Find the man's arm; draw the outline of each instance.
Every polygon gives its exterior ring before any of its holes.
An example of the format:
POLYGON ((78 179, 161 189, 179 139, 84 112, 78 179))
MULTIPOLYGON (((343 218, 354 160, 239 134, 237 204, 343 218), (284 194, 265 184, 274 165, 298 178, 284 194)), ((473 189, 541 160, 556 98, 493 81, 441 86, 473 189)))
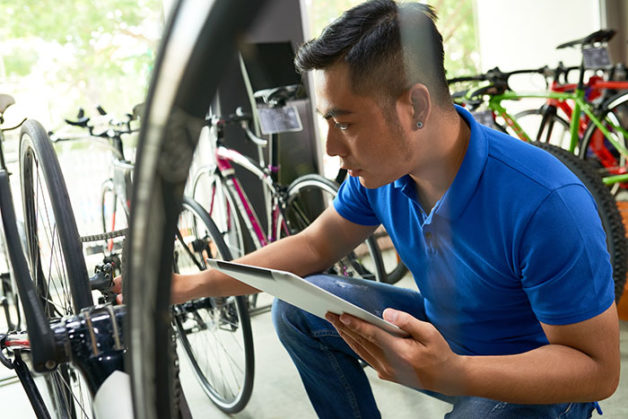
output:
MULTIPOLYGON (((376 226, 363 226, 350 222, 338 214, 332 206, 325 211, 305 230, 295 235, 284 238, 238 259, 239 263, 289 271, 301 276, 322 271, 347 254, 368 237, 374 230, 376 226)), ((248 294, 259 291, 220 272, 213 270, 208 270, 190 275, 175 275, 173 279, 172 292, 172 303, 179 303, 195 298, 206 296, 226 296, 248 294)))
POLYGON ((570 325, 559 326, 543 325, 549 344, 521 354, 497 356, 459 356, 452 352, 444 338, 431 324, 414 318, 406 313, 388 309, 384 313, 384 318, 410 333, 412 338, 397 338, 374 326, 348 315, 337 316, 329 313, 328 318, 352 348, 376 369, 380 378, 400 383, 408 386, 436 391, 444 394, 477 396, 508 402, 541 404, 550 403, 596 401, 609 397, 616 390, 619 379, 620 362, 618 318, 615 303, 604 312, 588 320, 570 325))
POLYGON ((618 318, 615 303, 601 314, 588 320, 574 324, 558 326, 541 323, 550 344, 519 355, 496 357, 469 357, 465 362, 465 387, 471 392, 480 396, 519 403, 546 403, 601 400, 613 394, 619 382, 620 360, 618 318))

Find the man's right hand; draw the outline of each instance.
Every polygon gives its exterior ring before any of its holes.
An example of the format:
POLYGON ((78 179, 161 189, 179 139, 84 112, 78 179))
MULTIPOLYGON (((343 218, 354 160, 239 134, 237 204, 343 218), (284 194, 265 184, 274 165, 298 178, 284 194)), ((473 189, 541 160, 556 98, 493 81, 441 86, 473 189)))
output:
POLYGON ((123 302, 122 287, 122 275, 115 277, 113 281, 113 286, 111 287, 111 291, 116 294, 116 303, 118 304, 122 304, 123 302))

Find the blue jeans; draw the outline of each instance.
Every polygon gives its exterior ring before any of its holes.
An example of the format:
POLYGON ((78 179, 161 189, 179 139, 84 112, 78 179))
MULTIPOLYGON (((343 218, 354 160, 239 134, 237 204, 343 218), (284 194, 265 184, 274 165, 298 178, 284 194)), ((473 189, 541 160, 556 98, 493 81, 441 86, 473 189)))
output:
MULTIPOLYGON (((376 405, 369 382, 357 355, 340 337, 329 322, 279 300, 275 300, 272 309, 273 322, 279 338, 291 357, 299 373, 309 398, 318 416, 322 418, 379 418, 380 414, 376 405)), ((389 307, 407 312, 417 318, 426 320, 423 299, 419 292, 376 282, 328 275, 313 275, 306 279, 380 316, 384 309, 389 307)), ((454 409, 445 417, 453 418, 590 418, 594 407, 594 403, 575 403, 544 405, 519 405, 475 397, 451 397, 425 391, 430 395, 451 403, 454 409)))

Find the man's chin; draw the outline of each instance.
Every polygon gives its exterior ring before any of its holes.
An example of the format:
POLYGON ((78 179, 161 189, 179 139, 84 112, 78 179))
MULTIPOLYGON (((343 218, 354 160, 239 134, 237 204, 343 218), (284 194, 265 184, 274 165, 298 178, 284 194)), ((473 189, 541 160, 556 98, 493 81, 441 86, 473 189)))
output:
POLYGON ((362 186, 368 189, 374 189, 379 187, 383 184, 375 183, 371 180, 367 179, 362 176, 359 176, 359 181, 362 186))

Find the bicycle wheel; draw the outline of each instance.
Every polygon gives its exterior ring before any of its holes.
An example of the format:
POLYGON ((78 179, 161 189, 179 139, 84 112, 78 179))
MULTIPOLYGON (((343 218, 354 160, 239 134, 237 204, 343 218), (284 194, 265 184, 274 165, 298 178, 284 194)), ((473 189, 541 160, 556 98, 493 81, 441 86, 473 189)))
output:
POLYGON ((396 283, 404 277, 408 271, 408 269, 401 259, 396 251, 389 235, 383 226, 379 226, 373 235, 375 239, 377 247, 379 248, 382 255, 382 261, 385 274, 385 282, 392 284, 396 283))
POLYGON ((197 202, 205 209, 216 226, 224 242, 229 249, 230 253, 233 258, 238 258, 246 254, 245 250, 243 230, 241 222, 233 196, 220 176, 209 169, 203 169, 197 173, 193 183, 193 188, 192 197, 197 202))
MULTIPOLYGON (((627 156, 621 153, 613 143, 609 141, 595 124, 591 122, 584 133, 579 156, 584 159, 590 161, 598 170, 599 175, 603 177, 627 173, 627 156)), ((612 138, 616 143, 627 149, 628 142, 625 134, 612 126, 620 127, 625 130, 628 126, 628 93, 620 93, 607 101, 602 107, 598 117, 609 131, 612 138)), ((613 195, 622 190, 628 189, 628 183, 615 183, 610 186, 613 195)))
POLYGON ((615 300, 619 301, 623 292, 628 268, 628 244, 625 229, 615 200, 594 169, 590 164, 565 150, 550 144, 536 142, 535 145, 546 150, 563 162, 582 182, 592 195, 596 203, 598 211, 606 236, 607 245, 613 270, 613 276, 615 287, 615 300))
MULTIPOLYGON (((373 235, 376 241, 377 247, 381 250, 383 266, 385 274, 386 282, 392 284, 396 283, 404 277, 408 271, 408 269, 399 256, 390 237, 384 227, 381 224, 374 233, 373 235)), ((346 169, 339 169, 335 179, 335 183, 339 184, 343 182, 347 175, 346 169)))
POLYGON ((194 151, 210 104, 228 59, 235 51, 235 41, 252 20, 264 1, 251 2, 243 0, 216 0, 212 2, 180 1, 175 4, 163 37, 148 96, 144 122, 140 132, 137 163, 135 171, 130 228, 128 319, 127 335, 129 344, 128 363, 134 400, 135 418, 149 418, 174 417, 177 411, 171 354, 162 350, 163 342, 168 339, 170 327, 169 316, 174 243, 178 219, 182 206, 182 197, 194 151))
MULTIPOLYGON (((309 174, 300 177, 291 183, 287 191, 287 199, 284 211, 284 215, 291 234, 301 231, 313 222, 327 207, 331 206, 338 189, 337 184, 321 176, 314 174, 309 174)), ((354 276, 384 282, 389 282, 384 270, 381 252, 373 236, 370 236, 365 242, 361 244, 326 272, 346 276, 354 276)))
MULTIPOLYGON (((121 202, 114 189, 113 179, 108 179, 102 184, 101 199, 101 218, 103 230, 104 233, 109 233, 117 230, 121 230, 128 227, 127 215, 124 209, 125 203, 121 202)), ((115 243, 113 239, 108 239, 106 242, 106 248, 108 252, 113 252, 115 243)))
MULTIPOLYGON (((35 120, 27 120, 22 126, 20 134, 20 171, 24 212, 27 255, 32 277, 46 316, 50 319, 76 314, 83 308, 93 305, 88 282, 88 277, 79 237, 68 194, 56 155, 44 128, 35 120)), ((87 385, 83 381, 78 371, 68 364, 63 364, 45 377, 52 406, 58 417, 79 418, 91 416, 91 403, 87 385)))
POLYGON ((531 136, 533 141, 543 142, 552 144, 564 149, 568 150, 570 146, 570 131, 569 122, 561 116, 557 114, 555 107, 544 106, 537 109, 530 109, 519 112, 513 116, 527 134, 531 136))
MULTIPOLYGON (((181 343, 191 363, 194 372, 202 388, 213 403, 226 413, 237 413, 245 407, 252 393, 254 373, 254 355, 251 325, 245 297, 240 296, 236 297, 203 298, 190 301, 174 307, 175 323, 181 343)), ((183 209, 179 217, 178 232, 175 244, 175 271, 179 273, 192 273, 207 269, 206 258, 213 258, 231 260, 231 256, 228 248, 223 241, 217 228, 202 207, 196 202, 188 198, 184 198, 183 209)))

